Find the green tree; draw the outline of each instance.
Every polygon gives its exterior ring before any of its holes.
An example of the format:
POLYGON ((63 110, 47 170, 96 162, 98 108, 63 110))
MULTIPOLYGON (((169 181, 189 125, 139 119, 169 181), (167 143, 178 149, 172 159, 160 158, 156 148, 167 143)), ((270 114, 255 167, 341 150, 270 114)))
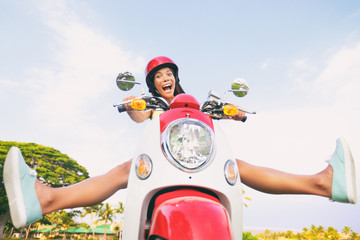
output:
POLYGON ((325 230, 323 226, 319 225, 317 229, 318 229, 318 233, 321 235, 324 235, 325 230))
MULTIPOLYGON (((102 207, 102 205, 100 204, 96 204, 96 205, 85 207, 84 206, 83 210, 81 214, 81 217, 86 217, 84 216, 90 215, 91 219, 91 223, 90 226, 92 227, 94 222, 93 220, 94 216, 94 215, 98 215, 99 212, 102 207)), ((93 236, 95 237, 94 228, 92 228, 93 236)))
POLYGON ((64 210, 60 210, 59 212, 60 214, 59 223, 57 227, 59 227, 64 230, 64 235, 63 239, 66 239, 66 230, 71 227, 73 227, 76 225, 73 219, 75 217, 80 215, 80 211, 78 211, 74 210, 69 212, 64 210))
POLYGON ((57 227, 60 223, 60 211, 54 211, 56 212, 52 212, 44 216, 45 217, 41 220, 43 223, 47 223, 50 224, 50 230, 49 234, 51 237, 53 229, 54 230, 56 230, 57 227))
POLYGON ((254 236, 249 232, 244 232, 243 234, 243 238, 241 239, 246 240, 258 240, 258 238, 254 236))
MULTIPOLYGON (((125 209, 124 206, 123 202, 119 201, 117 205, 114 206, 114 208, 115 212, 119 214, 120 216, 120 218, 122 218, 122 214, 123 214, 125 209)), ((118 238, 119 240, 120 238, 120 234, 122 230, 122 224, 118 224, 116 234, 118 238)))
POLYGON ((114 208, 115 212, 121 215, 123 214, 125 209, 124 206, 123 202, 119 201, 121 202, 118 202, 118 204, 114 206, 114 208))
POLYGON ((106 231, 107 223, 109 220, 112 224, 113 220, 113 219, 116 213, 116 210, 108 203, 104 203, 106 204, 102 204, 102 208, 100 210, 98 214, 98 216, 100 219, 100 220, 104 221, 105 225, 104 232, 104 237, 106 240, 106 231))
POLYGON ((345 235, 350 235, 351 231, 351 228, 347 226, 344 226, 343 231, 342 229, 342 233, 347 234, 345 235))
POLYGON ((269 239, 271 235, 271 230, 267 229, 265 229, 264 234, 265 235, 265 239, 269 239))
POLYGON ((360 238, 360 237, 356 232, 352 231, 350 237, 350 239, 355 240, 359 240, 360 238))
POLYGON ((81 223, 76 226, 78 227, 83 227, 86 231, 86 233, 84 235, 85 239, 87 239, 87 233, 90 228, 92 227, 86 223, 81 223))
POLYGON ((339 235, 338 231, 334 228, 329 226, 326 231, 325 234, 326 239, 329 239, 334 240, 339 239, 339 235))
POLYGON ((313 224, 312 223, 310 231, 311 237, 311 239, 319 239, 319 229, 313 224))
POLYGON ((290 230, 288 230, 285 235, 286 238, 292 238, 294 235, 294 233, 290 230))
POLYGON ((313 236, 312 235, 311 231, 309 231, 309 229, 305 227, 304 226, 303 230, 302 234, 301 234, 304 239, 312 239, 313 236))
POLYGON ((68 156, 53 148, 33 143, 24 143, 4 141, 0 141, 0 184, 1 182, 0 191, 0 240, 2 237, 4 228, 9 218, 9 210, 8 203, 3 182, 3 167, 6 156, 9 150, 12 146, 16 146, 20 148, 23 156, 27 164, 32 168, 36 168, 39 180, 48 186, 57 187, 67 186, 83 180, 89 177, 89 175, 86 169, 68 156))

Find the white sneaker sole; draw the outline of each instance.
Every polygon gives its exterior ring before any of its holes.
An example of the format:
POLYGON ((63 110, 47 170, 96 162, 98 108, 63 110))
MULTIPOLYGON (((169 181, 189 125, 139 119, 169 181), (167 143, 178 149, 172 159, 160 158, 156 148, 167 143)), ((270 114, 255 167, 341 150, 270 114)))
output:
POLYGON ((345 172, 346 182, 346 189, 348 200, 350 203, 355 204, 357 203, 357 197, 356 176, 356 172, 354 160, 351 153, 350 149, 347 143, 344 138, 340 138, 341 143, 342 143, 344 155, 345 172))
POLYGON ((6 158, 4 166, 3 175, 4 182, 5 188, 9 201, 9 205, 11 217, 14 227, 19 228, 25 226, 27 221, 25 204, 24 199, 21 188, 21 184, 19 168, 19 159, 20 149, 16 147, 12 147, 9 151, 6 158))

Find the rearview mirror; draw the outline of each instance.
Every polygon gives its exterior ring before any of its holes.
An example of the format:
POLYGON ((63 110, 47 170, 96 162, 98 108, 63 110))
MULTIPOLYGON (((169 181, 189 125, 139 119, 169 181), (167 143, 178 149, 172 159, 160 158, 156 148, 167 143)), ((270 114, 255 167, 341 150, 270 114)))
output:
POLYGON ((234 80, 231 86, 231 90, 229 91, 233 92, 234 95, 238 97, 243 97, 247 95, 249 88, 247 82, 244 78, 238 78, 234 80))
POLYGON ((141 84, 137 82, 135 82, 135 78, 132 74, 128 72, 123 72, 125 73, 119 73, 119 74, 116 79, 116 83, 119 89, 120 89, 123 91, 127 91, 131 90, 134 86, 136 84, 141 84))

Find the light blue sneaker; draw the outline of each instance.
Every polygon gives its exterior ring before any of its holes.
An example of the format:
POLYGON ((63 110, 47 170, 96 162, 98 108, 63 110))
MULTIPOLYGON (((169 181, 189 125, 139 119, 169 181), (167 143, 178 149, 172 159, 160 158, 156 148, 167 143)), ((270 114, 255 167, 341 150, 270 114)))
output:
POLYGON ((329 163, 333 169, 332 194, 331 200, 335 201, 356 204, 357 202, 357 198, 356 175, 355 164, 349 147, 346 142, 344 138, 338 138, 337 141, 336 149, 329 161, 329 163))
POLYGON ((4 165, 3 176, 6 193, 8 198, 11 217, 13 224, 16 228, 20 228, 30 224, 42 218, 42 213, 39 201, 35 191, 36 171, 29 168, 30 167, 26 164, 19 148, 13 146, 8 153, 4 165))

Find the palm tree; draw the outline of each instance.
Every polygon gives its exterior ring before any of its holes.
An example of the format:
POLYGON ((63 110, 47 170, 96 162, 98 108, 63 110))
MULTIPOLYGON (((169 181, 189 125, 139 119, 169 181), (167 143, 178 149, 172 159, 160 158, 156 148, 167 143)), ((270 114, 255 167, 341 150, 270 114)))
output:
POLYGON ((85 223, 81 223, 76 226, 78 227, 82 227, 86 230, 85 235, 85 239, 87 239, 88 230, 91 228, 90 225, 89 225, 85 223))
POLYGON ((294 234, 291 230, 288 230, 285 235, 286 238, 292 238, 294 234))
POLYGON ((306 239, 312 239, 312 234, 310 230, 309 232, 309 229, 305 227, 303 229, 302 236, 306 239))
POLYGON ((325 237, 328 239, 339 239, 339 235, 337 230, 334 228, 329 226, 327 229, 326 234, 325 232, 325 237))
POLYGON ((123 202, 119 201, 121 202, 118 202, 118 204, 114 206, 114 208, 115 212, 121 214, 119 215, 123 214, 125 209, 124 206, 123 202))
MULTIPOLYGON (((83 213, 82 211, 81 217, 85 217, 85 216, 90 214, 91 218, 91 222, 90 226, 94 226, 93 225, 94 220, 93 222, 94 213, 96 216, 102 207, 102 204, 97 204, 92 206, 86 207, 83 208, 83 213)), ((92 228, 93 236, 95 236, 94 229, 95 228, 92 228)))
POLYGON ((318 228, 318 233, 322 235, 323 235, 325 230, 323 226, 319 225, 318 228))
POLYGON ((351 237, 350 239, 356 240, 354 239, 360 239, 360 238, 356 232, 352 231, 351 234, 350 238, 351 237))
POLYGON ((114 231, 118 239, 120 239, 120 234, 119 234, 121 230, 119 223, 112 223, 110 227, 110 229, 113 233, 114 231))
POLYGON ((310 231, 312 236, 312 238, 316 238, 318 236, 318 232, 319 232, 317 227, 313 224, 312 223, 310 231))
POLYGON ((104 235, 105 240, 106 238, 106 231, 107 223, 109 220, 112 224, 113 220, 114 215, 115 217, 116 210, 112 208, 112 207, 109 203, 105 203, 105 205, 102 205, 102 207, 98 213, 98 217, 105 222, 104 235))
POLYGON ((41 228, 42 223, 39 221, 36 222, 32 224, 34 228, 36 231, 39 230, 40 226, 41 228))
MULTIPOLYGON (((120 214, 120 218, 121 218, 123 213, 124 213, 125 210, 123 202, 119 201, 121 202, 118 202, 117 206, 116 204, 114 210, 117 211, 115 212, 120 214)), ((119 222, 116 234, 117 234, 118 238, 119 240, 120 238, 120 237, 122 230, 122 222, 120 225, 120 222, 119 222)))
POLYGON ((268 239, 271 235, 271 231, 269 229, 265 229, 264 233, 265 237, 265 239, 268 239))
POLYGON ((50 226, 50 231, 49 236, 51 236, 54 225, 56 230, 57 226, 58 228, 58 224, 60 224, 60 212, 58 211, 54 211, 56 212, 53 212, 49 214, 48 214, 43 218, 46 219, 49 223, 50 221, 51 228, 50 226))
POLYGON ((25 239, 28 239, 29 231, 30 233, 31 224, 29 224, 26 229, 26 232, 25 239))
POLYGON ((74 217, 79 215, 80 213, 80 211, 73 211, 67 212, 63 210, 61 210, 60 213, 60 225, 64 230, 64 235, 63 239, 66 239, 66 230, 70 227, 76 226, 75 225, 75 223, 73 219, 74 217))
POLYGON ((345 235, 350 235, 351 231, 351 228, 347 226, 346 225, 342 231, 342 233, 347 234, 345 235))

